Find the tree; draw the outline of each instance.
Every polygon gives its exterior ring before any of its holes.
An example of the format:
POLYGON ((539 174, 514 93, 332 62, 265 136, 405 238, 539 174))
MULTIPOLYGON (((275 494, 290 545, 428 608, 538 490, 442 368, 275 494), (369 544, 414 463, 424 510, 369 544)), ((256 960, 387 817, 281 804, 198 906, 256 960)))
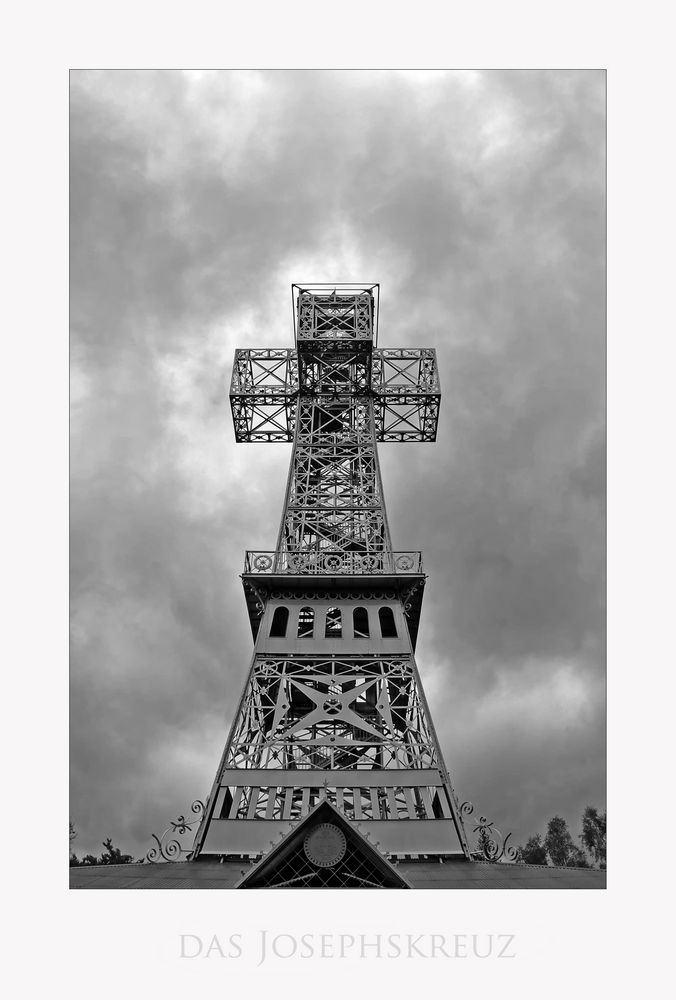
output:
POLYGON ((124 854, 117 848, 113 846, 111 837, 103 841, 103 845, 106 850, 100 857, 98 863, 103 865, 124 864, 132 863, 134 858, 130 855, 124 854))
POLYGON ((74 825, 72 820, 69 819, 69 857, 72 865, 74 857, 76 857, 73 848, 73 842, 77 837, 77 831, 74 825))
POLYGON ((553 865, 561 867, 589 867, 587 860, 583 852, 576 846, 568 829, 566 821, 562 817, 555 816, 549 821, 547 831, 544 841, 544 846, 553 865))
POLYGON ((566 866, 581 868, 590 868, 591 866, 585 852, 578 847, 574 846, 566 866))
POLYGON ((606 812, 600 814, 595 807, 587 806, 584 812, 582 820, 582 831, 580 838, 585 849, 595 862, 604 871, 606 867, 606 812))
POLYGON ((563 818, 556 816, 549 821, 545 838, 537 834, 529 838, 525 846, 517 848, 517 861, 521 863, 545 865, 549 863, 559 867, 567 867, 590 868, 594 863, 604 870, 606 866, 606 813, 600 814, 595 807, 587 806, 582 819, 582 832, 579 836, 585 850, 578 847, 573 839, 563 818), (592 860, 591 866, 587 853, 592 860))
POLYGON ((549 821, 544 842, 547 853, 555 866, 565 866, 573 848, 575 846, 565 820, 560 817, 556 816, 549 821))
POLYGON ((536 834, 528 839, 524 847, 518 847, 518 860, 522 863, 537 865, 547 865, 547 851, 544 845, 540 834, 536 834))

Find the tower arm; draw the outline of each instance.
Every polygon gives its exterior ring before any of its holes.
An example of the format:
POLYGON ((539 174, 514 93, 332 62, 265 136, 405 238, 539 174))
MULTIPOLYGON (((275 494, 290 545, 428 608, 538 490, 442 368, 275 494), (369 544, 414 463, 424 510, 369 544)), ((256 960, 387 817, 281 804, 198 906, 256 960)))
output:
POLYGON ((376 440, 380 442, 432 442, 436 440, 441 391, 435 350, 431 348, 388 348, 373 350, 371 385, 376 402, 375 410, 376 440))
POLYGON ((289 442, 293 440, 298 384, 298 358, 295 349, 236 349, 230 391, 230 398, 236 442, 289 442))
MULTIPOLYGON (((365 374, 358 379, 361 385, 348 385, 351 391, 362 392, 370 380, 370 390, 376 404, 374 409, 376 440, 380 442, 431 442, 436 440, 441 391, 435 350, 430 348, 388 348, 372 350, 370 379, 365 374)), ((293 349, 261 349, 236 349, 230 391, 230 398, 236 442, 292 442, 293 438, 300 381, 298 352, 293 349)), ((310 381, 305 372, 304 381, 310 381)))

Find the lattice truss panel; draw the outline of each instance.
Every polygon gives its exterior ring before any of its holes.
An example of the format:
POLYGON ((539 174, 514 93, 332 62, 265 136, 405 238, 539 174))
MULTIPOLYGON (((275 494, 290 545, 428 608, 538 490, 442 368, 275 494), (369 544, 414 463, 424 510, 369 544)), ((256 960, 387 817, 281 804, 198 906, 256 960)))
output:
POLYGON ((281 553, 325 552, 370 554, 390 550, 373 428, 371 401, 358 402, 351 396, 300 397, 298 406, 297 430, 285 507, 280 547, 281 553))
POLYGON ((435 441, 437 428, 440 402, 440 389, 435 350, 426 348, 412 349, 381 349, 373 352, 371 380, 376 399, 375 414, 376 439, 380 441, 435 441))
POLYGON ((292 349, 237 349, 235 354, 230 392, 230 396, 236 441, 258 442, 289 441, 293 439, 298 385, 298 353, 292 349))
POLYGON ((297 334, 299 340, 343 339, 350 340, 364 340, 372 338, 373 322, 373 296, 367 291, 357 294, 338 293, 336 289, 332 294, 326 295, 315 294, 307 291, 300 291, 296 304, 297 312, 297 334))
POLYGON ((371 342, 325 342, 313 340, 297 349, 252 349, 235 351, 230 396, 236 440, 252 442, 288 442, 293 441, 298 397, 303 394, 349 394, 364 403, 371 400, 376 441, 415 442, 436 440, 440 392, 435 350, 426 348, 408 349, 371 349, 371 342))
POLYGON ((438 766, 438 757, 433 737, 429 729, 416 670, 410 658, 307 656, 291 658, 269 658, 257 656, 224 759, 224 768, 322 769, 331 770, 360 769, 430 769, 438 766))
POLYGON ((369 346, 356 351, 351 344, 331 344, 319 343, 299 350, 299 383, 303 393, 338 394, 350 394, 363 397, 369 394, 371 386, 372 359, 369 346))

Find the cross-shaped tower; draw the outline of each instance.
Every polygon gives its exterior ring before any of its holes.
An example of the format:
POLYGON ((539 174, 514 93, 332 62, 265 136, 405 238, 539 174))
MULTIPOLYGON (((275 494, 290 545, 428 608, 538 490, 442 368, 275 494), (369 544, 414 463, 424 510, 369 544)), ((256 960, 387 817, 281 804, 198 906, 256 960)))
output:
POLYGON ((420 553, 393 551, 387 522, 376 443, 435 441, 441 392, 434 349, 377 348, 379 286, 292 286, 295 346, 288 349, 236 350, 230 395, 237 442, 294 442, 276 551, 247 551, 242 576, 255 645, 250 672, 195 842, 194 859, 246 857, 256 862, 257 885, 327 885, 390 884, 379 861, 414 856, 470 855, 460 812, 440 751, 414 657, 425 577, 420 553), (284 848, 290 829, 303 829, 303 850, 296 834, 284 848), (362 849, 367 840, 378 846, 376 852, 362 849))

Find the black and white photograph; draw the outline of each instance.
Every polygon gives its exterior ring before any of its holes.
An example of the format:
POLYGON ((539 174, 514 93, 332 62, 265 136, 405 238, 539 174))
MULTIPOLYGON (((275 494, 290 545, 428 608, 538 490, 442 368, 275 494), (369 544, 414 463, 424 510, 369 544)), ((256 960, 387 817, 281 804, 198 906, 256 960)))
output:
POLYGON ((4 373, 4 583, 5 992, 30 998, 63 993, 71 1000, 221 996, 436 998, 566 1000, 662 991, 670 976, 671 648, 673 533, 673 160, 667 8, 650 0, 639 9, 592 0, 452 3, 346 0, 340 5, 123 0, 9 7, 3 95, 4 373))
POLYGON ((70 1, 10 8, 4 96, 5 371, 5 740, 6 978, 10 994, 88 998, 276 995, 444 996, 565 999, 663 989, 670 955, 669 902, 672 509, 672 173, 668 23, 657 3, 635 10, 597 2, 445 3, 242 4, 70 1))
MULTIPOLYGON (((70 72, 70 577, 71 587, 69 872, 71 889, 285 890, 317 890, 606 889, 605 449, 606 445, 606 73, 602 68, 562 69, 281 70, 75 69, 70 72)), ((195 933, 182 943, 187 955, 203 954, 207 941, 195 933)))

